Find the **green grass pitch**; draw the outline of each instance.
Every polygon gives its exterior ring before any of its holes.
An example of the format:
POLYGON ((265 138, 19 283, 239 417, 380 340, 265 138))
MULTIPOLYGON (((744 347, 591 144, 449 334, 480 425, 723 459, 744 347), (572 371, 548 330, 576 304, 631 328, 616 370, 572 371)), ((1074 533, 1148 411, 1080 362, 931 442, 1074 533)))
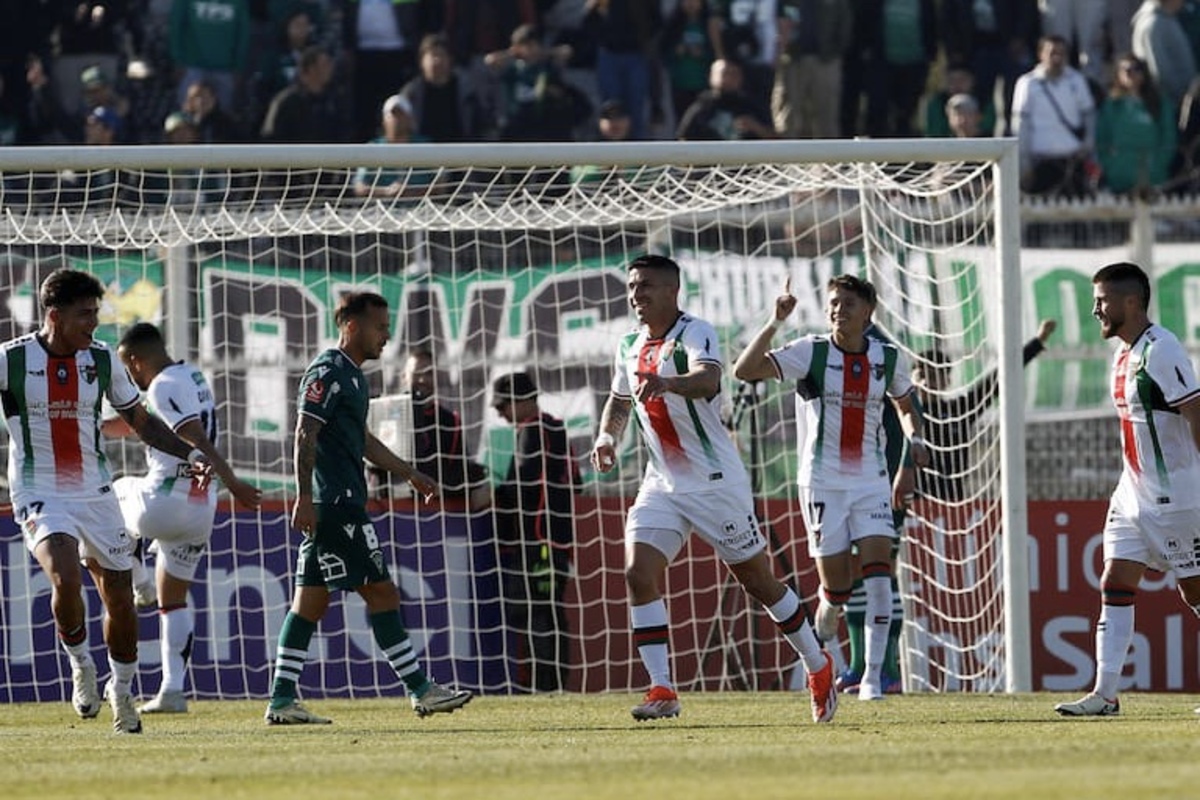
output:
POLYGON ((107 706, 96 720, 77 720, 67 703, 0 706, 0 767, 4 798, 257 798, 463 798, 506 799, 641 798, 821 798, 825 800, 916 798, 1192 798, 1200 796, 1200 718, 1193 714, 1196 697, 1126 693, 1120 718, 1060 720, 1051 708, 1069 695, 911 695, 870 703, 845 699, 832 725, 812 725, 805 693, 684 693, 681 718, 636 724, 627 711, 639 698, 624 694, 477 698, 461 712, 419 720, 402 699, 312 701, 311 708, 336 720, 332 726, 268 727, 261 721, 265 702, 193 702, 188 715, 147 716, 142 736, 113 736, 107 706))

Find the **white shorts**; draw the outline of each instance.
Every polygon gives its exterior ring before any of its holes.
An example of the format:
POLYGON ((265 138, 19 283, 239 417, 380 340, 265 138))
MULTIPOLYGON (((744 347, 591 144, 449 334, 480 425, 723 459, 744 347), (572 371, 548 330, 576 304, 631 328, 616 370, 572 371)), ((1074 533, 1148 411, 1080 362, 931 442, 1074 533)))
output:
POLYGON ((879 536, 895 539, 898 535, 893 523, 890 489, 882 489, 873 491, 817 489, 801 486, 799 492, 801 511, 807 533, 809 555, 814 558, 831 556, 849 551, 853 543, 865 538, 879 536))
POLYGON ((664 490, 640 490, 627 516, 625 540, 627 548, 634 543, 648 544, 660 550, 670 562, 678 555, 691 531, 695 530, 698 536, 710 545, 724 563, 733 564, 745 562, 765 549, 766 543, 756 516, 749 487, 730 490, 679 494, 664 490))
POLYGON ((59 499, 27 495, 13 497, 13 516, 20 527, 28 550, 34 553, 38 545, 52 534, 63 533, 71 536, 77 541, 81 562, 93 561, 103 568, 118 571, 132 570, 133 540, 126 529, 115 493, 110 490, 95 497, 59 499))
POLYGON ((133 536, 153 541, 152 550, 162 562, 167 573, 182 580, 191 581, 204 554, 211 534, 216 505, 216 498, 211 492, 204 502, 174 494, 163 493, 156 488, 156 484, 142 477, 123 477, 113 484, 126 525, 133 536))
POLYGON ((1179 509, 1167 511, 1139 509, 1136 503, 1116 492, 1111 499, 1103 534, 1104 560, 1117 559, 1133 561, 1163 572, 1172 572, 1177 579, 1200 577, 1200 509, 1179 509))

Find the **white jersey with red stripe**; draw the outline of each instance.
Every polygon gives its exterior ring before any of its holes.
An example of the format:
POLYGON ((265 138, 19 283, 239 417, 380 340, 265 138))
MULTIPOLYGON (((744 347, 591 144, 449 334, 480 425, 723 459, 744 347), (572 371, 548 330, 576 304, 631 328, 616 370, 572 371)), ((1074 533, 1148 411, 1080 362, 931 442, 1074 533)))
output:
POLYGON ((644 327, 624 336, 618 351, 611 391, 616 398, 632 401, 636 420, 651 457, 643 481, 643 489, 661 489, 681 493, 708 491, 724 486, 749 487, 749 480, 744 465, 723 424, 720 415, 720 395, 705 399, 691 399, 672 393, 643 402, 633 401, 634 388, 641 382, 636 373, 654 373, 666 377, 685 374, 697 364, 712 364, 722 367, 717 334, 711 324, 682 312, 663 338, 652 338, 644 327))
MULTIPOLYGON (((146 394, 146 401, 149 411, 160 418, 174 431, 191 420, 198 420, 215 448, 218 444, 218 426, 214 397, 202 372, 189 364, 178 362, 161 370, 151 382, 146 394)), ((187 497, 194 501, 203 502, 209 499, 215 501, 217 488, 214 481, 205 489, 200 489, 191 478, 191 467, 188 461, 147 446, 148 480, 160 492, 187 497)))
POLYGON ((875 490, 889 485, 883 415, 887 397, 901 398, 913 391, 907 359, 895 345, 872 337, 866 337, 866 352, 851 353, 840 350, 828 335, 806 335, 768 353, 780 380, 796 380, 796 409, 799 463, 798 484, 805 487, 856 490, 861 488, 875 490))
POLYGON ((1117 492, 1129 492, 1139 507, 1145 510, 1200 507, 1200 457, 1188 423, 1177 410, 1179 406, 1200 396, 1200 386, 1187 352, 1174 334, 1157 324, 1150 324, 1132 344, 1123 346, 1115 353, 1111 373, 1111 394, 1120 419, 1124 466, 1117 492))
POLYGON ((25 497, 87 498, 110 490, 111 478, 102 449, 99 427, 103 397, 118 411, 138 403, 140 393, 125 369, 106 345, 98 341, 69 357, 51 356, 38 336, 31 333, 0 345, 0 395, 10 436, 8 476, 13 499, 25 497))

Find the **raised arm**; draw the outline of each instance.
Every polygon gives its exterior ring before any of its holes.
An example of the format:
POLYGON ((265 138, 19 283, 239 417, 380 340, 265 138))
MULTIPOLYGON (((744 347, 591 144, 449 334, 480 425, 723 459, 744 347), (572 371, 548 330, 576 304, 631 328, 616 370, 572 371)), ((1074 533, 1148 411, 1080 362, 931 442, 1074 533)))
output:
POLYGON ((786 279, 783 292, 776 300, 774 310, 767 322, 759 331, 734 363, 734 376, 740 380, 753 381, 779 377, 776 365, 767 354, 771 348, 772 339, 782 321, 786 319, 795 308, 797 301, 790 289, 790 276, 786 279))

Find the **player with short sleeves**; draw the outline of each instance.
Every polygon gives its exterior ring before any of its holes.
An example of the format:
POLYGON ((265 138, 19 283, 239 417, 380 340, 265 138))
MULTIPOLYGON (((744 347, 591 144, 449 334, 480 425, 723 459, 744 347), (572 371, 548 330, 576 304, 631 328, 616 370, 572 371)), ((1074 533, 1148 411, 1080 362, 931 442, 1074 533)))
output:
POLYGON ((105 398, 145 443, 189 462, 206 477, 209 468, 202 457, 141 405, 136 385, 106 346, 94 339, 105 289, 94 276, 77 270, 59 269, 45 277, 38 294, 44 318, 41 330, 0 345, 0 399, 10 437, 8 473, 15 516, 27 546, 47 576, 51 589, 51 607, 58 633, 72 666, 72 705, 82 719, 97 717, 100 707, 96 665, 88 647, 81 564, 91 573, 105 608, 105 634, 111 676, 103 691, 112 708, 117 733, 141 733, 142 722, 132 699, 131 684, 137 670, 137 619, 131 584, 132 542, 126 531, 100 442, 101 407, 105 398))
POLYGON ((1149 277, 1136 263, 1120 262, 1102 267, 1093 277, 1094 315, 1099 321, 1103 338, 1119 338, 1121 343, 1113 357, 1109 386, 1121 428, 1123 471, 1111 498, 1103 535, 1104 568, 1101 578, 1102 609, 1096 631, 1096 677, 1093 691, 1078 701, 1058 704, 1054 709, 1063 716, 1112 716, 1120 713, 1118 688, 1134 630, 1134 608, 1139 585, 1147 567, 1173 574, 1184 602, 1200 617, 1200 386, 1185 348, 1171 331, 1150 321, 1148 314, 1151 290, 1149 277))
MULTIPOLYGON (((149 471, 143 476, 124 476, 113 484, 126 525, 133 536, 149 543, 156 556, 156 576, 149 576, 137 557, 134 561, 134 594, 138 606, 158 605, 163 676, 158 693, 138 709, 142 713, 183 713, 188 710, 184 689, 186 665, 193 648, 194 616, 188 604, 189 589, 209 543, 217 502, 217 486, 194 472, 190 463, 170 453, 148 446, 146 457, 149 471)), ((217 448, 221 436, 213 394, 201 370, 170 358, 160 329, 143 321, 130 327, 121 338, 117 352, 136 385, 145 392, 146 407, 189 445, 201 452, 238 502, 249 509, 257 508, 261 501, 261 491, 237 477, 217 448)), ((106 423, 105 434, 127 435, 128 426, 106 423)))
MULTIPOLYGON (((775 306, 774 314, 738 359, 734 369, 738 379, 751 381, 772 378, 795 381, 799 458, 798 483, 802 513, 808 534, 809 552, 816 560, 821 581, 821 601, 816 617, 817 634, 826 642, 836 639, 840 612, 850 597, 856 574, 850 547, 857 546, 866 598, 865 669, 859 687, 859 700, 883 699, 882 672, 893 605, 891 552, 896 536, 893 517, 893 486, 888 470, 883 415, 885 402, 894 404, 910 444, 914 464, 927 465, 929 455, 920 436, 921 419, 912 401, 913 390, 906 358, 894 344, 866 335, 878 297, 872 284, 849 274, 829 280, 827 310, 831 334, 801 336, 776 349, 769 349, 778 326, 796 306, 788 284, 775 306)), ((904 498, 894 498, 898 507, 904 498)))
POLYGON ((354 292, 343 295, 334 314, 339 333, 338 346, 324 351, 309 365, 300 383, 293 456, 296 481, 296 499, 291 518, 292 526, 303 534, 297 563, 294 599, 280 631, 270 701, 264 716, 267 725, 330 724, 331 720, 312 713, 297 700, 297 686, 312 638, 329 605, 331 589, 353 590, 363 598, 375 642, 410 693, 412 709, 420 716, 451 712, 471 701, 470 691, 447 689, 426 677, 400 615, 400 594, 388 571, 377 532, 366 510, 367 494, 364 459, 407 481, 425 498, 437 491, 437 483, 397 456, 366 428, 370 388, 360 364, 379 357, 391 334, 387 300, 373 292, 354 292))
POLYGON ((635 259, 628 268, 628 298, 640 326, 622 339, 616 358, 615 372, 592 454, 592 464, 601 472, 609 472, 616 464, 616 446, 633 412, 650 457, 639 492, 625 522, 626 574, 634 641, 652 684, 642 703, 631 710, 637 721, 678 716, 681 708, 670 674, 668 611, 660 589, 669 563, 678 555, 693 530, 715 550, 747 592, 762 604, 801 659, 808 674, 814 722, 829 722, 837 709, 831 660, 816 638, 798 595, 774 576, 755 512, 748 474, 719 416, 722 367, 717 335, 712 325, 679 309, 680 269, 676 262, 663 256, 647 255, 635 259))

